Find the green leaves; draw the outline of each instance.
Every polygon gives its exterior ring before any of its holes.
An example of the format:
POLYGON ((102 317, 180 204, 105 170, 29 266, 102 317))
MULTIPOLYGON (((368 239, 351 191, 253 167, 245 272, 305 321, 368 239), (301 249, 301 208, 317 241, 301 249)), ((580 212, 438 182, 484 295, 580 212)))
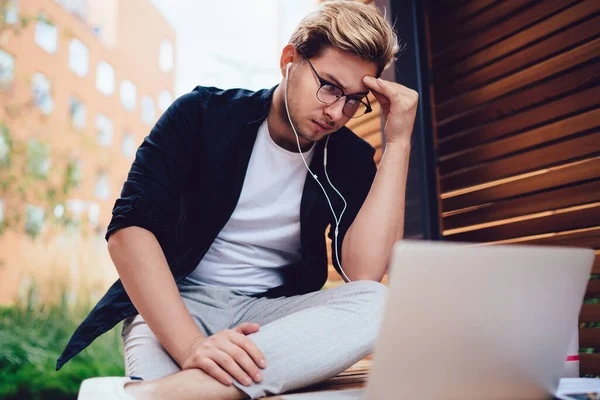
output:
POLYGON ((35 304, 34 296, 30 295, 25 302, 12 307, 0 308, 0 374, 2 381, 0 388, 0 398, 37 399, 75 399, 82 380, 96 376, 124 376, 122 345, 120 335, 120 325, 97 340, 87 349, 68 363, 59 372, 55 372, 55 363, 72 332, 91 308, 80 305, 70 306, 65 294, 62 301, 55 305, 35 304))

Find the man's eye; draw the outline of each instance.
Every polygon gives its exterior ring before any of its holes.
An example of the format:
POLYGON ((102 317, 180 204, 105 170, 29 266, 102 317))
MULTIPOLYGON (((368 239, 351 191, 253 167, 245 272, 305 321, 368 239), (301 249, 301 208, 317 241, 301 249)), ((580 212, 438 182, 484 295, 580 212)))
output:
POLYGON ((322 88, 324 90, 325 90, 332 95, 338 97, 342 94, 340 89, 336 86, 328 84, 324 84, 322 88))

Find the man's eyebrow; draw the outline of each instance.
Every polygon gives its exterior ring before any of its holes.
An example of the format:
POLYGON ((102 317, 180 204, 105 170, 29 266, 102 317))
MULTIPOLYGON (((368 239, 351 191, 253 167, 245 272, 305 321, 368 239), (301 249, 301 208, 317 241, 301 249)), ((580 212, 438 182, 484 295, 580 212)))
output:
MULTIPOLYGON (((339 82, 335 77, 330 74, 326 72, 326 73, 323 74, 326 75, 328 79, 341 88, 344 92, 344 94, 347 90, 344 85, 339 82)), ((354 96, 364 96, 368 95, 369 91, 363 91, 365 92, 360 92, 349 94, 347 95, 354 96)))

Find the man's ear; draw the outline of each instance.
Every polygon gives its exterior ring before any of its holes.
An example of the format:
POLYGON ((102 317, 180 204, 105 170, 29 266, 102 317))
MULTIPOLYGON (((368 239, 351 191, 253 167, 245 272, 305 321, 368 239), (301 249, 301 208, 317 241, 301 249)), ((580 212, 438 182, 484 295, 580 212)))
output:
POLYGON ((280 60, 280 69, 283 77, 287 76, 287 65, 290 63, 295 63, 298 59, 298 54, 293 44, 288 44, 283 48, 280 60))

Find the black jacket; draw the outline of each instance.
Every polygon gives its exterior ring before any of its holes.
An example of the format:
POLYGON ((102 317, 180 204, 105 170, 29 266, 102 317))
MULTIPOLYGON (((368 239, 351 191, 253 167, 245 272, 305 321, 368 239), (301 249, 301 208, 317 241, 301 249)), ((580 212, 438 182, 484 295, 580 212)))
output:
MULTIPOLYGON (((160 243, 175 280, 179 282, 194 270, 232 214, 238 200, 259 126, 267 117, 275 88, 255 92, 237 89, 224 91, 216 88, 199 87, 177 99, 161 117, 139 148, 121 193, 114 206, 106 238, 119 229, 130 226, 139 226, 152 232, 160 243)), ((270 297, 299 294, 319 290, 327 279, 327 262, 325 232, 328 225, 335 223, 322 191, 314 180, 308 177, 303 190, 300 211, 302 259, 286 279, 286 284, 258 295, 270 297)), ((344 127, 332 134, 329 142, 327 170, 332 182, 344 196, 348 205, 339 228, 340 254, 343 238, 365 200, 375 175, 374 148, 344 127)), ((119 279, 110 288, 74 333, 57 362, 57 369, 89 345, 95 338, 113 328, 118 322, 137 313, 119 279)), ((317 144, 310 167, 319 177, 323 177, 323 159, 324 139, 317 144)), ((343 206, 341 199, 328 185, 326 179, 321 179, 338 215, 343 206)))

